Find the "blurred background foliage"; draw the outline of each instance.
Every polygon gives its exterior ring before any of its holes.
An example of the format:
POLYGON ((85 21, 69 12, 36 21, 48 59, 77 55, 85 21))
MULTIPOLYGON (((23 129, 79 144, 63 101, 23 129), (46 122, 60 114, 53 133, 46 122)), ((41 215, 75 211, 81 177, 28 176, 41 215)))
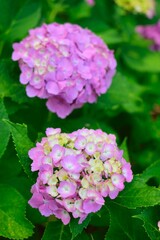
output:
POLYGON ((54 239, 99 240, 103 239, 110 240, 148 239, 155 240, 160 239, 157 225, 160 215, 160 191, 159 187, 160 179, 160 59, 160 52, 149 51, 150 41, 142 39, 135 31, 136 26, 156 23, 160 17, 160 1, 156 1, 156 15, 152 20, 140 15, 129 13, 117 6, 113 0, 96 0, 94 7, 88 6, 84 0, 13 0, 0 0, 0 115, 0 177, 1 181, 0 188, 0 236, 4 239, 38 239, 47 240, 54 239), (30 161, 27 156, 28 149, 34 145, 37 139, 41 139, 44 134, 46 127, 59 127, 67 133, 83 127, 96 129, 100 128, 108 133, 116 134, 119 147, 126 138, 125 145, 135 176, 134 181, 126 186, 124 190, 114 202, 106 198, 106 205, 100 212, 94 215, 81 226, 78 226, 76 221, 71 222, 70 226, 64 226, 54 219, 41 217, 37 210, 31 208, 26 202, 30 197, 30 189, 32 182, 23 171, 30 175, 30 161), (24 87, 19 82, 20 71, 17 63, 11 62, 12 46, 13 42, 18 42, 28 34, 28 30, 44 23, 51 23, 54 22, 62 23, 69 22, 88 28, 101 37, 110 48, 114 50, 117 61, 117 72, 107 93, 101 96, 95 104, 85 104, 81 109, 75 110, 70 116, 63 120, 58 118, 55 114, 48 112, 45 106, 45 101, 35 98, 31 99, 26 96, 24 87))

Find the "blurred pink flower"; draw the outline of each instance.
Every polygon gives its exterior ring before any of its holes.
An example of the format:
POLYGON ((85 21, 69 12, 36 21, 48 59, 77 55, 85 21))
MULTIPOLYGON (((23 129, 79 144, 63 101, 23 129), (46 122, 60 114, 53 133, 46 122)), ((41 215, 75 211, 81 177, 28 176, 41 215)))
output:
POLYGON ((136 28, 136 30, 143 38, 151 40, 153 44, 151 46, 151 50, 156 51, 160 51, 160 21, 157 22, 157 23, 153 25, 139 26, 136 28))

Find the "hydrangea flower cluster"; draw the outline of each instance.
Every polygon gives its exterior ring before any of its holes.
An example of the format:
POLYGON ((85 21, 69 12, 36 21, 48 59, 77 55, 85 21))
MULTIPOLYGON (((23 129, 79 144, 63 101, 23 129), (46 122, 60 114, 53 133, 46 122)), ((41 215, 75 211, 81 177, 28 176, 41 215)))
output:
POLYGON ((82 223, 89 213, 96 212, 101 209, 105 202, 104 198, 108 196, 112 199, 116 198, 119 192, 124 189, 124 182, 131 182, 133 177, 130 164, 123 157, 123 151, 118 149, 115 136, 111 134, 107 134, 98 129, 98 130, 81 129, 69 134, 61 133, 61 129, 46 128, 46 137, 42 138, 42 141, 29 151, 29 156, 33 161, 31 167, 31 171, 38 171, 38 177, 36 182, 32 187, 31 191, 33 195, 29 201, 29 204, 34 208, 38 208, 42 215, 47 216, 54 215, 58 218, 61 219, 64 224, 69 224, 72 215, 75 218, 79 218, 79 223, 82 223))
POLYGON ((26 86, 26 92, 29 97, 36 97, 48 99, 47 106, 49 110, 56 113, 59 117, 64 118, 72 112, 74 108, 79 108, 86 102, 92 103, 96 101, 98 96, 106 92, 110 85, 116 68, 116 61, 113 54, 104 43, 103 40, 87 29, 84 29, 77 25, 73 25, 68 23, 64 24, 53 23, 48 25, 44 24, 40 27, 29 31, 29 36, 24 39, 19 43, 14 43, 13 45, 14 51, 11 58, 16 62, 18 59, 21 71, 20 82, 26 86))
POLYGON ((160 21, 157 22, 157 23, 153 25, 139 26, 136 28, 136 30, 141 36, 145 38, 153 41, 153 44, 151 45, 151 49, 155 51, 160 51, 160 21))
POLYGON ((153 0, 115 0, 115 1, 119 6, 124 8, 125 10, 138 14, 136 13, 145 14, 148 18, 152 18, 155 14, 155 1, 153 0))

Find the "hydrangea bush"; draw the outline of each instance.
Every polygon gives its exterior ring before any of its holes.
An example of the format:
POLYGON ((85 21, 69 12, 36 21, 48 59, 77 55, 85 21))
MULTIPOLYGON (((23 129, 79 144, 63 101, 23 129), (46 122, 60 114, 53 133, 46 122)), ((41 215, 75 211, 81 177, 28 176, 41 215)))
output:
POLYGON ((127 163, 123 156, 123 151, 119 150, 117 146, 115 136, 112 134, 107 134, 99 130, 80 129, 69 134, 61 133, 61 129, 47 128, 46 133, 47 137, 42 138, 41 142, 36 144, 36 147, 31 149, 29 152, 29 156, 33 161, 31 166, 33 171, 38 171, 38 177, 36 182, 32 187, 32 197, 29 201, 29 204, 34 208, 38 208, 42 215, 46 216, 55 215, 56 217, 61 219, 64 224, 69 224, 71 215, 74 218, 80 218, 78 224, 82 223, 89 213, 94 213, 101 209, 105 202, 104 198, 108 196, 112 199, 116 198, 119 192, 123 190, 125 181, 129 182, 133 179, 130 163, 127 163))
POLYGON ((14 43, 13 45, 14 51, 11 58, 16 62, 18 59, 21 71, 20 80, 21 83, 27 85, 26 92, 29 97, 47 98, 47 106, 49 110, 56 113, 59 117, 64 118, 71 113, 73 109, 82 107, 83 104, 87 102, 92 103, 96 101, 98 96, 106 92, 110 85, 115 72, 116 62, 112 51, 110 51, 103 41, 89 30, 81 28, 80 26, 67 23, 63 25, 58 23, 54 23, 47 25, 45 24, 38 28, 29 31, 29 36, 19 43, 14 43))
POLYGON ((0 157, 0 239, 29 240, 129 240, 160 240, 160 205, 160 170, 160 92, 160 82, 159 77, 160 71, 159 30, 160 8, 160 1, 80 0, 40 0, 13 0, 0 0, 0 7, 0 157))

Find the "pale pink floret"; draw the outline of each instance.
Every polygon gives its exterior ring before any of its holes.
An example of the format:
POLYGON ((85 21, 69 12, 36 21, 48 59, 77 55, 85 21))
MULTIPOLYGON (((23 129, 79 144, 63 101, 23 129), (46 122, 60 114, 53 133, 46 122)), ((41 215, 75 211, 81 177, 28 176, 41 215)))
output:
MULTIPOLYGON (((15 61, 19 61, 19 65, 21 70, 20 81, 21 83, 26 85, 26 92, 29 97, 37 97, 47 99, 47 103, 46 104, 49 110, 56 113, 59 117, 64 118, 71 113, 74 109, 82 107, 87 102, 92 103, 96 101, 98 96, 106 92, 111 84, 114 73, 115 75, 116 61, 112 50, 111 52, 101 38, 97 36, 89 30, 81 28, 80 26, 67 23, 63 24, 54 23, 50 24, 43 24, 41 27, 30 30, 29 35, 19 43, 13 43, 13 50, 12 59, 15 61)), ((92 5, 94 4, 94 0, 89 0, 88 3, 92 5)))
POLYGON ((109 158, 113 157, 114 153, 114 145, 110 144, 105 144, 105 146, 104 144, 101 152, 101 156, 100 157, 102 161, 104 161, 108 159, 109 158))
POLYGON ((62 167, 67 171, 73 173, 79 173, 82 169, 82 168, 77 159, 76 156, 69 155, 64 157, 63 158, 61 162, 62 167))
POLYGON ((65 151, 64 147, 61 146, 57 144, 55 145, 54 145, 50 154, 50 156, 51 156, 53 160, 53 164, 55 164, 61 160, 63 158, 65 151))
POLYGON ((98 191, 90 189, 87 191, 87 198, 91 199, 95 199, 93 200, 98 204, 103 205, 104 203, 104 199, 103 198, 98 191))
POLYGON ((42 215, 46 216, 47 217, 51 215, 52 214, 54 214, 54 210, 55 212, 58 208, 56 203, 55 200, 51 199, 52 198, 48 199, 45 199, 42 195, 38 193, 34 193, 31 199, 30 199, 28 203, 34 208, 38 208, 42 215))
POLYGON ((62 181, 62 183, 61 181, 57 190, 59 194, 60 194, 62 198, 65 198, 70 197, 74 195, 76 191, 76 185, 71 182, 66 181, 62 181))
POLYGON ((83 208, 85 213, 88 214, 92 212, 96 212, 100 210, 102 206, 102 205, 99 204, 94 201, 94 199, 87 199, 83 201, 83 208))
POLYGON ((100 188, 100 192, 103 197, 107 197, 109 193, 109 189, 107 184, 108 183, 104 182, 98 187, 100 188))
POLYGON ((89 155, 93 155, 96 151, 96 145, 92 142, 88 142, 85 147, 85 152, 89 155))
POLYGON ((44 183, 42 184, 46 184, 49 180, 53 173, 53 169, 52 166, 51 166, 47 164, 43 165, 42 165, 39 172, 39 176, 40 180, 44 183))
POLYGON ((44 154, 43 149, 42 147, 34 147, 36 148, 31 148, 33 149, 29 150, 28 154, 29 156, 33 161, 33 163, 31 165, 31 169, 32 171, 36 171, 39 170, 39 169, 42 164, 42 159, 44 158, 44 154))
POLYGON ((61 129, 59 128, 53 129, 55 128, 47 128, 46 131, 46 135, 48 136, 57 134, 61 133, 61 129))
POLYGON ((75 148, 79 150, 84 149, 87 142, 86 138, 83 136, 78 136, 76 140, 75 141, 75 148))
POLYGON ((67 225, 70 221, 70 216, 68 212, 66 210, 62 209, 58 209, 55 213, 55 216, 59 219, 61 219, 64 225, 67 225))
POLYGON ((131 168, 130 163, 128 163, 126 162, 122 167, 122 173, 125 178, 127 182, 131 182, 133 178, 133 174, 131 168))
MULTIPOLYGON (((29 150, 29 155, 32 160, 32 171, 38 171, 38 177, 36 182, 31 189, 32 196, 28 203, 34 208, 38 208, 41 214, 45 216, 55 215, 57 218, 61 219, 64 224, 68 224, 73 216, 73 218, 80 218, 78 222, 80 225, 90 213, 99 211, 105 202, 104 198, 108 196, 109 198, 114 199, 118 196, 119 192, 123 190, 125 181, 129 182, 132 180, 133 176, 130 163, 127 163, 123 156, 123 151, 119 150, 117 146, 115 136, 104 133, 100 130, 85 129, 81 129, 69 134, 62 134, 60 129, 47 128, 46 133, 47 137, 43 137, 41 142, 36 144, 36 147, 29 150)), ((63 72, 63 74, 70 74, 71 68, 67 72, 63 72)), ((65 34, 65 32, 61 31, 57 34, 65 34)), ((79 46, 83 48, 83 44, 79 46)), ((87 70, 83 71, 87 74, 87 70)))
POLYGON ((114 186, 121 190, 124 189, 124 176, 123 175, 114 173, 113 175, 112 173, 111 180, 114 186))
POLYGON ((76 202, 72 199, 64 199, 63 201, 63 205, 68 212, 73 212, 75 209, 74 202, 76 202))

